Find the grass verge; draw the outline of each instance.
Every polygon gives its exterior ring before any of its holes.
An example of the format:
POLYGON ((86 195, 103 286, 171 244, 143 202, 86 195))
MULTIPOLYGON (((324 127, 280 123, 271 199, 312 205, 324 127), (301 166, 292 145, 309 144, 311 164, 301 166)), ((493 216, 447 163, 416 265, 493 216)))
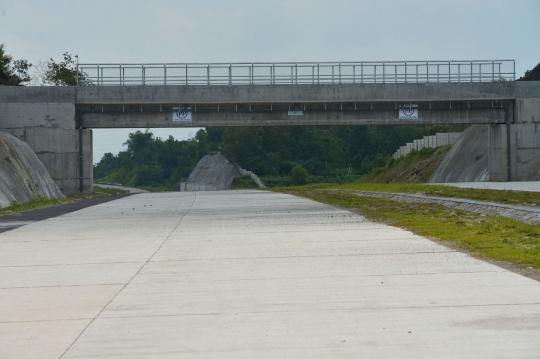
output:
POLYGON ((118 189, 104 188, 98 186, 94 186, 94 192, 90 194, 72 195, 57 199, 37 198, 25 203, 20 203, 15 201, 9 206, 0 208, 0 216, 5 215, 29 211, 31 210, 70 202, 97 197, 130 193, 127 191, 118 189))
MULTIPOLYGON (((466 251, 479 258, 512 263, 522 268, 533 269, 540 269, 540 227, 501 217, 485 216, 448 208, 437 204, 400 202, 388 199, 354 195, 350 193, 327 190, 318 190, 282 188, 279 191, 306 197, 324 203, 341 206, 357 212, 370 219, 409 230, 416 234, 435 239, 446 245, 466 251)), ((535 277, 540 272, 535 270, 535 277)))
MULTIPOLYGON (((393 183, 389 184, 369 183, 350 183, 338 185, 335 184, 313 185, 312 189, 340 189, 366 191, 409 193, 432 196, 460 198, 501 203, 512 205, 525 205, 540 206, 540 192, 532 192, 484 189, 476 189, 462 188, 450 186, 407 183, 393 183)), ((292 187, 289 189, 310 189, 309 185, 300 187, 292 187)), ((277 190, 285 190, 283 187, 277 190)))

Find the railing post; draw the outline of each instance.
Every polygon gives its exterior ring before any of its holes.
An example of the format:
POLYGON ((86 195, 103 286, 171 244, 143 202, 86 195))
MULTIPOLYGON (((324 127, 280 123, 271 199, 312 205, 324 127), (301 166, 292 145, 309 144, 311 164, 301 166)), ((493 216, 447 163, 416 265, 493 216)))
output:
POLYGON ((164 84, 166 87, 167 83, 167 71, 166 64, 164 64, 164 84))
POLYGON ((230 62, 229 67, 229 85, 232 85, 232 65, 230 62))
POLYGON ((405 68, 404 75, 405 79, 405 83, 409 82, 408 81, 407 74, 407 63, 406 61, 404 66, 405 68))
POLYGON ((145 85, 145 71, 144 64, 141 65, 142 71, 142 85, 145 85))
POLYGON ((482 75, 481 68, 482 70, 482 65, 483 64, 479 63, 479 82, 482 82, 482 75))
POLYGON ((495 71, 494 66, 494 62, 492 59, 492 81, 495 81, 495 71))
POLYGON ((385 82, 385 63, 384 61, 382 67, 383 65, 383 85, 385 82))
POLYGON ((207 68, 207 85, 210 85, 210 66, 208 63, 207 68))
POLYGON ((471 65, 470 77, 471 76, 470 82, 472 83, 473 81, 473 63, 472 60, 470 65, 471 65))
POLYGON ((339 83, 340 85, 342 81, 341 80, 341 61, 339 64, 339 83))

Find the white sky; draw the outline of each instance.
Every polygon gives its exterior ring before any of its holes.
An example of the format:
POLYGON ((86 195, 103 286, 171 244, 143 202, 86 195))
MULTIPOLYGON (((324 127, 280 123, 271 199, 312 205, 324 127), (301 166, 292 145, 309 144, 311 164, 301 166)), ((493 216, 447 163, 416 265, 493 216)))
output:
MULTIPOLYGON (((267 0, 192 0, 188 1, 98 0, 89 1, 63 0, 0 0, 0 41, 15 59, 24 58, 34 63, 51 57, 58 61, 64 52, 78 54, 81 62, 87 63, 189 62, 336 61, 438 60, 515 59, 518 77, 540 61, 540 0, 267 0)), ((104 152, 118 153, 127 138, 127 130, 95 130, 94 135, 94 161, 98 162, 104 152)), ((152 131, 160 137, 174 136, 182 140, 198 129, 161 129, 152 131)))

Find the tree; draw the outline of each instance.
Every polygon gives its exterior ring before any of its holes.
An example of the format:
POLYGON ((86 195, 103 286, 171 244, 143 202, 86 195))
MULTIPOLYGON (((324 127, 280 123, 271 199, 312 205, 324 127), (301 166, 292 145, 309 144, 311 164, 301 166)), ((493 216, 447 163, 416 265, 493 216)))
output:
POLYGON ((77 75, 81 76, 82 74, 77 72, 76 62, 72 59, 72 55, 67 52, 63 54, 64 61, 57 63, 51 58, 47 63, 47 68, 44 75, 46 83, 53 85, 60 86, 75 86, 77 83, 77 75))
POLYGON ((297 165, 292 169, 291 174, 292 180, 294 184, 298 185, 302 185, 307 183, 307 172, 301 165, 297 165))
POLYGON ((20 85, 31 82, 31 77, 28 73, 32 64, 27 61, 23 59, 17 60, 13 60, 12 56, 6 54, 5 51, 4 44, 0 44, 0 70, 4 72, 8 77, 10 82, 16 85, 20 85))

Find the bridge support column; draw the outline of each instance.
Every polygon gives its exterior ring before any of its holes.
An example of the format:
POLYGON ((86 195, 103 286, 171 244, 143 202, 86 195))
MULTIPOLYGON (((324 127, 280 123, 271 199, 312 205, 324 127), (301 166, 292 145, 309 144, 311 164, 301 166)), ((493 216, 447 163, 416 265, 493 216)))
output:
MULTIPOLYGON (((510 110, 510 157, 511 177, 512 181, 529 181, 540 180, 540 99, 536 98, 518 98, 515 102, 514 108, 510 110)), ((507 154, 507 126, 503 125, 490 125, 489 136, 489 155, 490 181, 508 181, 507 168, 508 159, 507 154)))
POLYGON ((83 161, 82 175, 83 177, 83 189, 82 193, 91 193, 93 180, 92 151, 92 130, 83 130, 81 138, 79 135, 79 130, 72 130, 53 128, 28 128, 26 131, 26 141, 46 167, 52 177, 57 185, 64 194, 74 194, 81 193, 80 188, 80 160, 79 155, 80 145, 82 145, 83 161), (82 144, 79 142, 82 137, 82 144))

